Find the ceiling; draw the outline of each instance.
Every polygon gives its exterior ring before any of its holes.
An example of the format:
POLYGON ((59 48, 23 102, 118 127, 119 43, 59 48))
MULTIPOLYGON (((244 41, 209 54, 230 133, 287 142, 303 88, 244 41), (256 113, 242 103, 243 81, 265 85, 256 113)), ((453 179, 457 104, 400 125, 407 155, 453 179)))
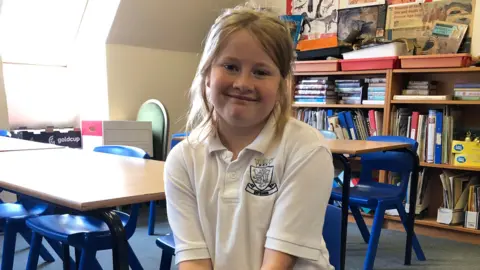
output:
POLYGON ((119 44, 159 49, 189 52, 200 52, 203 41, 210 27, 223 8, 233 7, 238 4, 245 3, 245 1, 237 0, 122 0, 119 7, 107 40, 107 44, 119 44))

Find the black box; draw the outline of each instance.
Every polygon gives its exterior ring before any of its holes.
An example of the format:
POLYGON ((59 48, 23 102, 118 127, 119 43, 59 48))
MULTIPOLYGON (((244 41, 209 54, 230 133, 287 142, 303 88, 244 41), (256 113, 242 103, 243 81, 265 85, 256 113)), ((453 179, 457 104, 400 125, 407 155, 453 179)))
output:
POLYGON ((38 142, 47 143, 73 148, 82 148, 81 131, 77 130, 67 129, 54 129, 53 132, 48 132, 44 130, 32 130, 25 129, 21 130, 12 130, 12 137, 15 138, 34 141, 38 142))

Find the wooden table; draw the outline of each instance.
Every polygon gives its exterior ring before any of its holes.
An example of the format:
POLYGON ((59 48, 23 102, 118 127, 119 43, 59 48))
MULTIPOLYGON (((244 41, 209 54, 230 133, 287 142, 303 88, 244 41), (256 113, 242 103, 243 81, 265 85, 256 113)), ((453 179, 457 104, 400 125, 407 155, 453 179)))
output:
POLYGON ((13 151, 0 153, 0 187, 7 190, 27 195, 86 214, 95 216, 105 221, 112 233, 113 245, 113 263, 114 269, 128 269, 127 256, 127 243, 123 226, 117 214, 109 209, 116 206, 164 199, 163 167, 164 162, 119 156, 76 149, 63 148, 44 151, 13 151))
MULTIPOLYGON (((418 177, 418 172, 419 160, 416 152, 411 150, 409 144, 403 143, 382 142, 357 140, 327 140, 327 145, 330 149, 334 157, 342 162, 344 166, 344 173, 342 189, 342 210, 341 261, 341 270, 345 269, 346 240, 347 238, 348 212, 349 197, 350 189, 351 171, 349 161, 344 154, 355 155, 383 151, 402 151, 408 153, 413 156, 414 164, 411 179, 411 186, 417 187, 418 177)), ((407 235, 405 259, 405 264, 410 264, 411 260, 412 239, 413 235, 416 199, 416 189, 412 189, 410 193, 410 205, 407 223, 407 235)))
POLYGON ((44 143, 14 138, 4 137, 0 137, 0 152, 11 151, 35 150, 50 149, 55 149, 66 148, 63 146, 59 146, 54 144, 44 143))

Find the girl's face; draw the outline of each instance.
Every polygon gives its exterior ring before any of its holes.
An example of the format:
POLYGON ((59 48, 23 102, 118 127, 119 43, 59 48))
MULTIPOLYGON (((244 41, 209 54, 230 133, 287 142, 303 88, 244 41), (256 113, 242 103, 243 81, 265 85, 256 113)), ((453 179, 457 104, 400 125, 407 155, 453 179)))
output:
POLYGON ((273 110, 277 100, 277 94, 280 84, 281 77, 280 72, 276 65, 264 50, 259 42, 246 30, 241 30, 231 35, 224 48, 216 57, 206 81, 207 87, 207 93, 214 107, 219 123, 234 128, 254 127, 263 124, 273 110))

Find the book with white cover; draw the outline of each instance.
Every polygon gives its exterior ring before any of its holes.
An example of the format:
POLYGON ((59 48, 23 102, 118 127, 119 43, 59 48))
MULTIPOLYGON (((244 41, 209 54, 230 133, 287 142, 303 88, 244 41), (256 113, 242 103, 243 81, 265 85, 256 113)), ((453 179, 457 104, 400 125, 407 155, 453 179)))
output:
POLYGON ((450 100, 452 99, 451 95, 394 95, 393 99, 396 100, 450 100))

